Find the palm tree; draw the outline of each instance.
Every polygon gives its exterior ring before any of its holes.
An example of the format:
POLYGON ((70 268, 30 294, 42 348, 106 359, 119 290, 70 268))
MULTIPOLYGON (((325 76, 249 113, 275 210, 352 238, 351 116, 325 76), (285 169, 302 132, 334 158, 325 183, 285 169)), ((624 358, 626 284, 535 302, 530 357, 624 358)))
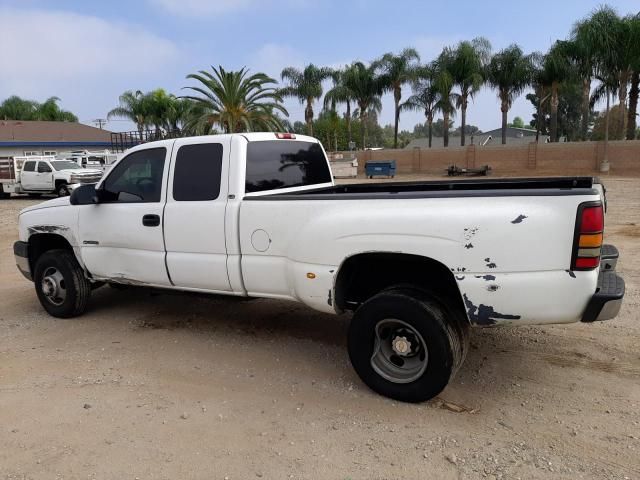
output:
POLYGON ((513 44, 502 50, 493 56, 487 67, 487 79, 490 85, 497 89, 497 93, 501 103, 502 123, 502 144, 506 144, 507 116, 513 102, 524 90, 531 83, 533 70, 533 63, 531 55, 525 55, 518 45, 513 44))
POLYGON ((190 74, 185 78, 197 80, 202 86, 184 87, 200 94, 202 96, 183 96, 194 103, 193 115, 187 123, 189 128, 211 133, 217 125, 228 133, 261 130, 283 130, 283 126, 276 115, 277 111, 288 117, 288 113, 282 104, 282 97, 274 85, 277 81, 263 73, 249 74, 249 70, 245 67, 237 71, 226 71, 220 65, 218 68, 212 67, 213 73, 203 70, 194 74, 190 74))
POLYGON ((454 78, 451 72, 454 59, 454 53, 451 48, 446 47, 434 62, 434 86, 438 94, 437 109, 443 113, 444 126, 443 139, 443 146, 448 148, 449 140, 449 130, 450 118, 454 116, 456 111, 455 105, 459 102, 460 95, 453 91, 455 84, 454 78))
POLYGON ((416 62, 420 60, 419 55, 415 49, 411 48, 406 48, 397 55, 390 53, 384 54, 380 59, 374 62, 375 67, 381 72, 381 80, 383 83, 385 91, 393 91, 395 112, 394 123, 394 149, 398 148, 398 131, 400 112, 400 103, 402 96, 402 86, 414 80, 416 76, 417 66, 416 62))
POLYGON ((434 67, 430 65, 419 68, 417 79, 413 82, 413 94, 400 106, 401 110, 419 110, 424 111, 428 133, 428 147, 432 148, 432 135, 434 115, 438 110, 438 103, 439 95, 434 83, 434 67))
POLYGON ((461 110, 461 146, 465 145, 466 112, 468 107, 468 101, 478 92, 485 80, 485 69, 490 59, 491 45, 487 39, 482 37, 478 37, 470 41, 464 41, 460 42, 453 53, 453 60, 450 66, 450 70, 455 83, 460 89, 457 105, 461 110))
POLYGON ((55 96, 54 96, 49 98, 40 104, 36 103, 35 120, 56 121, 78 122, 78 118, 72 113, 68 111, 60 109, 57 103, 61 99, 55 96))
POLYGON ((4 100, 0 106, 0 119, 9 120, 20 120, 27 121, 32 120, 77 122, 78 118, 72 113, 68 111, 60 109, 57 103, 60 99, 54 96, 49 98, 42 103, 36 101, 23 99, 14 95, 4 100))
POLYGON ((629 102, 628 117, 627 126, 626 139, 631 140, 635 139, 636 133, 636 122, 638 99, 640 92, 640 12, 639 14, 627 16, 624 21, 628 23, 629 27, 629 33, 628 38, 629 46, 632 50, 632 60, 630 65, 631 69, 630 79, 629 102))
POLYGON ((15 95, 13 95, 4 100, 0 106, 0 119, 7 120, 34 120, 35 114, 38 106, 38 102, 23 99, 15 95))
POLYGON ((349 144, 352 140, 351 119, 351 102, 354 101, 353 93, 345 83, 345 79, 348 74, 348 70, 353 66, 349 66, 342 70, 333 70, 331 77, 332 77, 334 83, 333 88, 326 93, 324 99, 324 108, 327 109, 329 105, 332 111, 335 111, 336 105, 339 104, 346 104, 345 120, 346 124, 349 144))
POLYGON ((575 71, 570 61, 569 51, 570 45, 562 41, 557 41, 545 56, 542 63, 542 74, 544 79, 544 83, 550 88, 550 112, 551 116, 550 135, 550 142, 558 142, 558 118, 559 90, 562 85, 573 78, 575 71))
POLYGON ((574 32, 588 47, 589 51, 593 52, 594 62, 594 76, 600 83, 594 92, 591 102, 592 105, 603 97, 606 97, 605 128, 605 136, 603 158, 600 168, 603 173, 609 171, 610 166, 608 160, 609 118, 610 97, 623 92, 626 98, 626 85, 620 85, 622 65, 621 44, 622 21, 614 10, 606 5, 597 9, 586 19, 577 25, 574 32))
POLYGON ((141 136, 143 131, 149 120, 148 102, 147 101, 144 94, 139 90, 135 91, 127 90, 119 98, 119 106, 108 112, 107 119, 118 118, 124 118, 130 120, 135 123, 141 136))
POLYGON ((352 66, 345 71, 343 83, 353 95, 354 100, 358 106, 357 113, 360 119, 361 137, 361 145, 364 150, 366 145, 365 140, 367 127, 366 122, 367 118, 372 112, 379 111, 381 107, 380 97, 383 91, 383 83, 376 73, 376 65, 371 65, 367 66, 360 62, 355 62, 352 66))
POLYGON ((307 127, 307 133, 312 136, 313 134, 313 119, 314 115, 313 106, 314 101, 320 99, 323 93, 322 82, 331 76, 331 69, 323 67, 317 67, 313 64, 309 64, 301 71, 293 67, 285 68, 281 73, 281 79, 290 83, 279 90, 279 95, 283 97, 293 97, 298 98, 301 104, 306 104, 305 111, 305 120, 307 127))
POLYGON ((571 40, 565 42, 565 49, 572 62, 575 73, 580 79, 582 84, 582 98, 580 134, 582 141, 587 140, 591 109, 590 104, 591 84, 594 74, 595 62, 595 58, 593 50, 583 35, 578 34, 580 22, 574 26, 572 33, 571 40))
MULTIPOLYGON (((536 102, 536 133, 535 140, 538 144, 541 128, 541 123, 543 114, 542 107, 551 95, 546 74, 543 63, 545 56, 537 52, 531 53, 532 63, 531 83, 534 89, 536 102)), ((528 94, 526 98, 531 98, 528 94)))

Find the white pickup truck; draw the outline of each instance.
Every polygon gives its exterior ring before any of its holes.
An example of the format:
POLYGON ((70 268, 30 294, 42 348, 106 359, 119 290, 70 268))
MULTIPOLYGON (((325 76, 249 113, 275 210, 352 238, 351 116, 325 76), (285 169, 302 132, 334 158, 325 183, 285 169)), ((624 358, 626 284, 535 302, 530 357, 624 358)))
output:
POLYGON ((83 168, 73 161, 65 160, 59 160, 52 156, 17 156, 0 160, 0 196, 7 197, 12 193, 21 194, 25 193, 34 196, 50 193, 54 193, 60 196, 68 196, 72 188, 78 184, 91 183, 95 184, 99 181, 103 174, 102 170, 83 168))
POLYGON ((365 383, 379 393, 404 401, 421 401, 435 396, 445 387, 463 361, 468 346, 468 327, 585 322, 616 317, 624 294, 624 281, 615 272, 617 252, 613 246, 603 246, 604 190, 590 177, 445 181, 334 185, 323 146, 313 138, 290 134, 248 133, 167 140, 136 146, 117 162, 97 186, 80 186, 67 198, 54 199, 22 210, 19 220, 19 241, 13 245, 17 266, 33 282, 43 308, 55 317, 71 317, 84 312, 92 289, 104 282, 216 294, 293 300, 330 314, 353 312, 348 335, 348 350, 354 368, 365 383))

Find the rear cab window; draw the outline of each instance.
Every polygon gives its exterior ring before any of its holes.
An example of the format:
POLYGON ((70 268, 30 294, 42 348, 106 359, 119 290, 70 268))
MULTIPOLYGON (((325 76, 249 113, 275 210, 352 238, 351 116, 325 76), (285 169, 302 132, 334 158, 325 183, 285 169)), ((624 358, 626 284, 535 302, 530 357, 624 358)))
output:
POLYGON ((252 141, 247 144, 247 153, 245 187, 246 193, 250 193, 332 183, 330 170, 323 149, 319 143, 313 142, 282 140, 268 140, 266 141, 252 141))

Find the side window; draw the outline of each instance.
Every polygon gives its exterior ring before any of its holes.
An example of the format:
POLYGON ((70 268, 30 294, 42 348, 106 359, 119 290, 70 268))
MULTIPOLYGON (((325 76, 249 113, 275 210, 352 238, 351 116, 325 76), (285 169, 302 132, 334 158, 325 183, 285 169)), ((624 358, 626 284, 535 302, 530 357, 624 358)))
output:
POLYGON ((220 190, 223 149, 222 145, 217 143, 198 144, 181 146, 177 152, 173 186, 173 198, 177 201, 206 201, 218 198, 220 190))
POLYGON ((331 182, 332 180, 325 156, 319 143, 285 140, 274 140, 272 141, 253 141, 248 143, 245 190, 248 193, 269 190, 318 184, 331 182))
POLYGON ((166 148, 155 148, 131 153, 112 169, 102 186, 102 202, 121 202, 125 203, 140 202, 160 202, 164 165, 166 153, 166 148))
POLYGON ((26 162, 25 162, 23 167, 23 171, 28 172, 34 172, 35 170, 36 162, 34 161, 28 161, 26 162))
POLYGON ((45 162, 40 161, 39 163, 38 161, 37 172, 40 173, 48 173, 52 171, 51 167, 45 162))

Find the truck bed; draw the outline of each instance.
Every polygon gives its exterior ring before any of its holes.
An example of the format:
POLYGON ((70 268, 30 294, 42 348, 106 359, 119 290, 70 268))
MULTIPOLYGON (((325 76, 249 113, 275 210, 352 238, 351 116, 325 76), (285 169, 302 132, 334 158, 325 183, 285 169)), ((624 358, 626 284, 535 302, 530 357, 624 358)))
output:
POLYGON ((583 195, 597 193, 594 187, 594 183, 599 183, 598 179, 591 177, 535 177, 528 178, 475 179, 454 181, 437 180, 431 181, 366 183, 336 185, 332 187, 277 194, 269 194, 261 196, 247 196, 243 200, 284 200, 373 199, 386 198, 390 196, 407 199, 433 197, 523 196, 583 195))

